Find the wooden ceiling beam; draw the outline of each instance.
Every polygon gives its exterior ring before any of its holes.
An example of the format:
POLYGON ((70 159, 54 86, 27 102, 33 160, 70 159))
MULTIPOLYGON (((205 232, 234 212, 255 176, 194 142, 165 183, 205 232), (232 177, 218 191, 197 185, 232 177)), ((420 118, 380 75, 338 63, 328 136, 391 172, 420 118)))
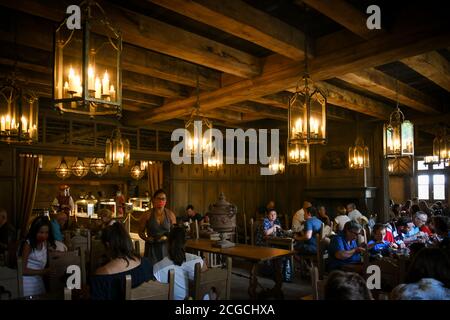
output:
MULTIPOLYGON (((389 33, 383 34, 370 40, 334 50, 328 50, 329 54, 317 55, 310 63, 310 75, 315 81, 329 79, 351 72, 355 72, 364 68, 378 66, 435 49, 450 43, 450 35, 446 31, 450 23, 448 19, 434 16, 441 13, 434 12, 428 15, 424 13, 421 18, 416 20, 406 19, 389 33)), ((200 103, 202 110, 212 109, 256 98, 281 91, 295 86, 300 75, 304 73, 304 66, 296 61, 285 65, 275 70, 265 72, 261 75, 250 80, 243 80, 210 92, 200 93, 200 103)), ((136 125, 161 121, 182 116, 188 113, 197 99, 192 97, 183 100, 172 102, 131 120, 136 125)))
MULTIPOLYGON (((159 53, 124 43, 122 54, 122 66, 123 70, 139 73, 192 87, 196 87, 196 74, 198 74, 199 86, 202 89, 208 90, 220 88, 221 84, 220 76, 220 72, 198 65, 159 53)), ((23 14, 16 14, 14 21, 17 26, 17 35, 10 32, 0 31, 0 40, 3 41, 6 49, 13 48, 14 44, 42 50, 49 52, 53 52, 53 23, 44 19, 32 16, 26 16, 23 14)), ((113 63, 114 57, 111 55, 104 59, 100 59, 99 63, 108 65, 113 63)), ((52 67, 52 62, 51 56, 47 55, 47 60, 38 63, 52 67)), ((27 59, 34 62, 37 58, 33 55, 27 55, 27 59)))
POLYGON ((443 56, 439 53, 435 51, 431 51, 423 54, 412 57, 407 58, 400 60, 403 63, 420 74, 432 81, 444 89, 450 92, 450 62, 443 56))
MULTIPOLYGON (((245 78, 251 78, 261 73, 261 61, 256 57, 244 52, 225 45, 141 14, 108 4, 103 6, 106 16, 121 30, 123 41, 134 45, 201 65, 217 70, 245 78)), ((45 1, 33 2, 22 0, 11 1, 0 0, 0 5, 55 21, 62 21, 65 16, 66 7, 64 3, 45 1)))
POLYGON ((369 39, 375 36, 379 33, 379 30, 371 30, 367 28, 366 21, 369 16, 364 14, 350 4, 345 0, 295 0, 295 3, 302 5, 304 3, 352 32, 357 35, 365 39, 369 39))
MULTIPOLYGON (((301 31, 270 15, 251 6, 240 0, 215 1, 203 0, 195 0, 191 1, 179 0, 150 0, 150 1, 170 10, 228 33, 251 42, 287 57, 296 60, 302 60, 304 57, 305 35, 301 31)), ((312 53, 312 46, 309 46, 308 52, 312 53)))
POLYGON ((340 79, 369 91, 388 98, 395 101, 397 100, 397 90, 398 92, 398 99, 400 103, 421 112, 433 113, 437 113, 440 108, 438 101, 416 89, 402 82, 398 81, 394 78, 380 71, 373 68, 370 68, 365 70, 347 74, 337 77, 340 79))

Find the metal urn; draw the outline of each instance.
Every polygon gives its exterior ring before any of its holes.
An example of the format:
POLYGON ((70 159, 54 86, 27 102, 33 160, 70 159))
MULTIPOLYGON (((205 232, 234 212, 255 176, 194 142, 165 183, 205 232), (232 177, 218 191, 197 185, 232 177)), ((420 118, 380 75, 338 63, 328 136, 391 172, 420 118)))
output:
MULTIPOLYGON (((207 214, 209 218, 211 226, 215 231, 221 234, 222 242, 225 237, 225 233, 232 237, 234 235, 236 226, 236 219, 237 207, 226 200, 224 193, 220 193, 219 200, 215 203, 209 206, 207 214)), ((221 241, 218 242, 221 243, 221 241)))

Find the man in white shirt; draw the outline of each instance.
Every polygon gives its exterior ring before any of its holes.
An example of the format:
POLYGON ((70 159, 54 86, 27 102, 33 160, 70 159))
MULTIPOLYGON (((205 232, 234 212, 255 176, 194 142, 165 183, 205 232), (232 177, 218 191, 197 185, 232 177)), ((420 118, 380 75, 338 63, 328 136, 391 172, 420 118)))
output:
POLYGON ((301 232, 303 229, 305 220, 304 215, 307 208, 312 207, 312 206, 311 202, 307 201, 304 201, 303 206, 302 208, 295 213, 292 219, 292 228, 291 228, 293 232, 301 232))
POLYGON ((358 219, 363 215, 356 209, 356 205, 353 203, 349 203, 347 206, 347 214, 349 219, 354 221, 358 221, 358 219))

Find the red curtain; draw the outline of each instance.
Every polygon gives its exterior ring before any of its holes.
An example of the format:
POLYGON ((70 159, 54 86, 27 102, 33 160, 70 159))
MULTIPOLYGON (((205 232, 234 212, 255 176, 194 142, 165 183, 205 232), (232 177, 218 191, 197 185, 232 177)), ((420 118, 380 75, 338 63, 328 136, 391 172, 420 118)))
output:
POLYGON ((150 195, 151 197, 155 191, 163 187, 163 163, 161 162, 152 162, 154 163, 148 165, 148 184, 150 195))
POLYGON ((20 237, 23 238, 27 232, 27 227, 32 211, 34 203, 37 185, 39 166, 39 159, 37 155, 21 154, 19 157, 19 192, 20 190, 19 199, 19 208, 16 220, 16 226, 17 230, 20 230, 20 237))

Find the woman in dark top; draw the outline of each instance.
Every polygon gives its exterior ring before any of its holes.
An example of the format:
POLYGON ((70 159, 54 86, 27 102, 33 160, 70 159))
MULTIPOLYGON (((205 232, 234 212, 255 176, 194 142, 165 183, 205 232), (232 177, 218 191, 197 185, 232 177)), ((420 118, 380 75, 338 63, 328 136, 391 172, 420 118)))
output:
POLYGON ((145 251, 144 255, 149 258, 152 265, 161 260, 168 255, 167 252, 167 237, 172 226, 176 224, 176 217, 174 213, 165 207, 167 200, 166 194, 161 188, 154 193, 152 200, 153 208, 147 214, 143 216, 140 222, 140 228, 139 235, 145 242, 145 251))
POLYGON ((130 237, 122 224, 118 223, 113 224, 102 231, 102 241, 106 248, 111 260, 105 265, 97 269, 96 273, 91 279, 91 298, 95 300, 123 300, 125 297, 125 276, 129 274, 132 278, 132 289, 153 278, 152 277, 152 267, 147 259, 138 257, 133 252, 133 245, 130 237))

